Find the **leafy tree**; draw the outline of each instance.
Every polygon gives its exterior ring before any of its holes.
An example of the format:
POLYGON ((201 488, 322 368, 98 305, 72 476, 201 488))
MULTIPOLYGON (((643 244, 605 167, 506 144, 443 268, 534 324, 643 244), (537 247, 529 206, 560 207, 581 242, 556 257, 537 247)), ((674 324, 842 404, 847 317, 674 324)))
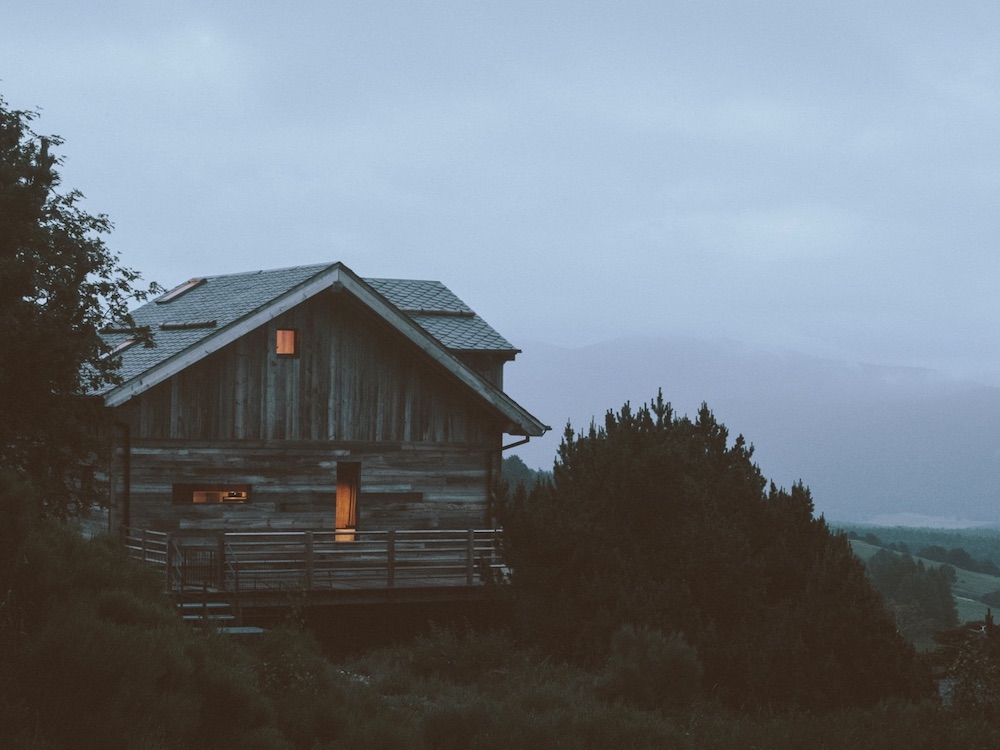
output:
POLYGON ((947 554, 945 562, 950 564, 957 568, 978 572, 979 567, 977 563, 965 549, 961 548, 953 548, 947 554))
POLYGON ((522 484, 528 490, 548 475, 548 473, 529 468, 519 456, 515 455, 505 456, 502 462, 502 478, 511 488, 522 484))
POLYGON ((81 208, 82 194, 75 190, 59 192, 60 180, 56 167, 63 161, 51 152, 63 142, 57 137, 39 137, 30 127, 37 113, 11 109, 0 97, 0 324, 6 339, 0 355, 0 467, 30 479, 42 492, 46 510, 61 516, 88 488, 88 472, 80 467, 95 445, 91 438, 99 408, 84 395, 114 380, 115 361, 97 334, 111 320, 130 321, 126 308, 132 300, 141 300, 157 288, 138 289, 139 274, 122 266, 101 238, 111 230, 111 221, 103 214, 93 215, 81 208))
POLYGON ((984 559, 979 562, 978 572, 999 577, 1000 577, 1000 566, 997 566, 992 560, 984 559))
POLYGON ((913 691, 913 650, 899 635, 844 536, 832 534, 822 518, 815 519, 809 490, 799 483, 788 492, 767 484, 741 435, 730 445, 727 430, 704 404, 694 420, 676 416, 661 395, 635 412, 628 404, 579 436, 568 426, 554 468, 554 480, 514 494, 503 510, 508 556, 523 625, 552 648, 597 664, 604 658, 613 633, 624 625, 647 626, 663 633, 676 633, 697 650, 707 685, 728 702, 748 704, 796 704, 811 708, 873 703, 885 696, 913 691))
POLYGON ((1000 568, 988 557, 977 562, 967 550, 961 547, 956 547, 948 550, 938 545, 930 545, 921 549, 918 555, 927 559, 947 563, 953 567, 994 576, 1000 577, 1000 568))
POLYGON ((947 562, 948 558, 948 550, 939 545, 931 545, 921 549, 918 553, 918 556, 938 562, 947 562))

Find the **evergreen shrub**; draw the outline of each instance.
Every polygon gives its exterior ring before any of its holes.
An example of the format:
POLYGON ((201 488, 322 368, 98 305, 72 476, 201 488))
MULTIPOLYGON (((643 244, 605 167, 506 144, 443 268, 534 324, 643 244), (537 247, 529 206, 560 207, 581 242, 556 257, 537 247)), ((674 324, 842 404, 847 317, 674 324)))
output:
POLYGON ((913 647, 901 637, 844 536, 832 533, 822 517, 815 517, 811 493, 800 481, 789 490, 768 483, 753 460, 753 448, 740 435, 733 440, 704 403, 694 419, 678 416, 661 395, 636 411, 627 404, 579 435, 568 425, 550 481, 538 484, 530 492, 520 488, 498 505, 505 532, 505 556, 512 573, 512 598, 521 635, 550 652, 594 669, 606 663, 615 632, 627 624, 683 635, 696 652, 711 692, 728 705, 749 707, 792 706, 813 710, 872 705, 892 695, 928 696, 933 686, 917 669, 913 647))

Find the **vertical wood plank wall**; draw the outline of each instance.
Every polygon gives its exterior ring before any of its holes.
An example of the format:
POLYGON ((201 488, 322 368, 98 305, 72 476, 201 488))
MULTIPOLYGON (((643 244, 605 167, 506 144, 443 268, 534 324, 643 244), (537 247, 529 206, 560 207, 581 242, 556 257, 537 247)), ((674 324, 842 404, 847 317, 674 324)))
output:
MULTIPOLYGON (((272 528, 333 528, 337 460, 361 462, 361 492, 358 503, 359 529, 468 528, 486 524, 489 484, 498 465, 503 426, 498 417, 475 400, 457 380, 348 295, 330 292, 317 296, 130 401, 116 410, 131 432, 129 511, 132 525, 161 529, 272 528), (172 502, 174 483, 249 484, 252 488, 249 503, 198 505, 172 502), (279 357, 275 351, 275 331, 279 328, 297 329, 300 349, 296 357, 279 357)), ((502 355, 491 366, 501 383, 502 355)), ((488 354, 476 363, 489 370, 488 354)))

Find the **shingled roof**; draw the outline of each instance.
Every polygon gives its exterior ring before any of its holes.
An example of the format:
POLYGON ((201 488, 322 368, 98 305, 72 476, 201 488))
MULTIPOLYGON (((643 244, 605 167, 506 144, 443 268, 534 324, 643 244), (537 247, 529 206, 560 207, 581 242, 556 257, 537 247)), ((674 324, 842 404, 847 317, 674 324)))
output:
POLYGON ((439 281, 366 278, 366 282, 451 351, 484 351, 507 352, 513 355, 519 352, 484 320, 439 281))
POLYGON ((361 279, 341 263, 334 263, 195 278, 133 311, 135 326, 150 327, 154 346, 128 345, 135 337, 133 330, 110 328, 102 335, 110 346, 119 348, 121 385, 107 387, 100 392, 109 405, 118 405, 324 289, 343 286, 469 385, 514 421, 520 434, 540 434, 547 428, 455 357, 457 353, 484 351, 507 354, 510 359, 519 351, 439 281, 395 279, 361 279))

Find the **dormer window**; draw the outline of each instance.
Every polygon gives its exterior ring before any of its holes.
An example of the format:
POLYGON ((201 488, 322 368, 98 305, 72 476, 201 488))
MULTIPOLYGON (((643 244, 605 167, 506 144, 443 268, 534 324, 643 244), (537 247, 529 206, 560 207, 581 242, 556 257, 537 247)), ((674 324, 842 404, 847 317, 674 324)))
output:
POLYGON ((277 329, 276 334, 276 354, 280 356, 296 356, 298 353, 298 331, 295 329, 277 329))

